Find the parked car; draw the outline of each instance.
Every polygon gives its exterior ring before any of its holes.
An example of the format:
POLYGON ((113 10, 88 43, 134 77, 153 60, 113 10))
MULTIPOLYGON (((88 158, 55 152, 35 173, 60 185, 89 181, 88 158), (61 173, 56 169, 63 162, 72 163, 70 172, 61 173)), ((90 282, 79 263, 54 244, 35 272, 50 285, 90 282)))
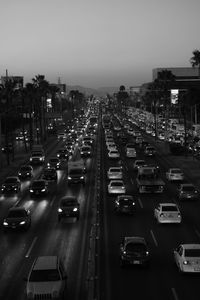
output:
POLYGON ((195 244, 180 244, 176 249, 175 248, 173 253, 174 255, 174 259, 180 273, 200 273, 200 244, 193 243, 195 244))
POLYGON ((179 186, 177 191, 178 195, 178 199, 181 200, 198 200, 200 198, 200 194, 196 187, 193 184, 189 183, 183 183, 185 184, 180 184, 180 186, 179 186))
POLYGON ((27 299, 65 299, 66 295, 67 285, 67 275, 63 263, 58 256, 38 256, 34 261, 27 278, 23 278, 27 281, 26 286, 26 295, 27 299))
POLYGON ((120 266, 122 267, 126 265, 139 265, 148 266, 149 264, 150 259, 149 254, 149 250, 146 242, 144 238, 142 237, 137 236, 133 236, 129 237, 125 236, 120 244, 120 266))
POLYGON ((25 165, 21 166, 18 172, 18 176, 20 180, 27 179, 28 177, 28 179, 32 178, 33 174, 33 167, 30 165, 25 165))
POLYGON ((79 220, 80 212, 80 204, 78 201, 77 197, 73 196, 66 196, 62 197, 59 204, 58 213, 58 221, 59 221, 63 218, 71 217, 75 217, 78 221, 79 220))
POLYGON ((4 218, 3 223, 3 227, 4 231, 7 231, 9 229, 13 230, 18 229, 23 229, 28 230, 28 229, 31 225, 31 216, 30 211, 23 207, 11 207, 8 212, 6 217, 4 218))
POLYGON ((183 171, 179 168, 171 168, 167 171, 169 172, 166 172, 166 176, 167 180, 172 181, 183 181, 184 179, 184 175, 183 171))
POLYGON ((160 203, 154 210, 154 216, 156 219, 158 223, 181 223, 182 220, 181 213, 178 207, 175 203, 160 203))
POLYGON ((18 176, 9 176, 11 177, 7 177, 3 183, 1 188, 1 192, 4 194, 11 193, 16 193, 20 192, 21 188, 21 184, 20 180, 18 176))

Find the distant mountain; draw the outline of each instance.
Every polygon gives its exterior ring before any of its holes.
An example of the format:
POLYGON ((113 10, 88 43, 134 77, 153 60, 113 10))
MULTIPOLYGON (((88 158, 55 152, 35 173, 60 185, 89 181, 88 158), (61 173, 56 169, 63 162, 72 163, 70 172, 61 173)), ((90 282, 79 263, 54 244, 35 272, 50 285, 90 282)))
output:
POLYGON ((71 85, 67 85, 66 87, 66 91, 67 93, 71 91, 72 90, 77 90, 82 93, 83 93, 88 96, 89 95, 101 96, 105 96, 107 94, 112 95, 114 93, 118 92, 119 88, 120 87, 101 87, 96 89, 84 87, 83 86, 75 85, 69 86, 71 85))

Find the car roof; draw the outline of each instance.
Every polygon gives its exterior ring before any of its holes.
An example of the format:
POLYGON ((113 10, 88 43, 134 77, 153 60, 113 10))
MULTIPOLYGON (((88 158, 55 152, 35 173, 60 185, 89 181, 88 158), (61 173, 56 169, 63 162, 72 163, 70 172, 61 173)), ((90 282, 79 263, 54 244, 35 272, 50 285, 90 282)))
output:
POLYGON ((73 196, 64 196, 61 198, 61 202, 69 201, 73 200, 77 201, 77 197, 72 195, 73 196))
POLYGON ((146 242, 144 238, 143 237, 135 236, 129 237, 131 236, 123 238, 125 239, 125 243, 127 244, 128 243, 139 243, 146 244, 146 242))
POLYGON ((173 203, 159 203, 160 206, 166 206, 164 207, 169 206, 176 206, 177 208, 177 204, 173 203))
POLYGON ((117 182, 118 183, 119 182, 124 184, 124 181, 122 180, 111 180, 110 183, 116 183, 117 182))
POLYGON ((9 211, 26 211, 26 208, 24 207, 13 207, 9 208, 9 211))
POLYGON ((122 168, 123 167, 118 166, 120 167, 117 166, 115 167, 110 167, 109 170, 120 170, 121 172, 122 168))
POLYGON ((195 187, 194 184, 190 183, 183 183, 185 184, 180 184, 181 187, 195 187))
POLYGON ((200 249, 200 244, 196 244, 198 243, 194 244, 181 244, 181 246, 185 249, 200 249))
POLYGON ((33 269, 36 270, 42 270, 53 269, 57 269, 58 259, 58 257, 56 256, 39 256, 35 261, 33 269))
POLYGON ((128 195, 124 194, 125 195, 119 195, 117 196, 118 200, 125 199, 133 200, 133 196, 132 195, 128 195))

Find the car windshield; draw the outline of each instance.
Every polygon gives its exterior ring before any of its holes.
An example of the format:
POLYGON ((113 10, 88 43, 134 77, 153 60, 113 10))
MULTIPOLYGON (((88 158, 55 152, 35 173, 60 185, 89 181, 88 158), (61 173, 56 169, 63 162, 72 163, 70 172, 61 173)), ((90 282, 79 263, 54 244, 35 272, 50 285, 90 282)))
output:
POLYGON ((123 186, 123 183, 119 182, 115 182, 111 183, 111 186, 121 186, 119 187, 123 186))
POLYGON ((145 252, 146 250, 146 246, 144 244, 138 243, 128 243, 126 246, 126 251, 129 252, 145 252))
POLYGON ((45 182, 43 181, 34 181, 32 185, 32 187, 43 187, 45 184, 45 182))
POLYGON ((109 172, 113 172, 111 173, 116 172, 118 172, 116 173, 121 172, 121 169, 119 168, 113 168, 109 170, 111 171, 109 172))
POLYGON ((56 163, 60 161, 56 158, 52 158, 51 160, 50 158, 50 163, 52 163, 56 162, 56 163))
POLYGON ((188 257, 199 257, 200 259, 200 249, 185 249, 185 256, 188 257))
POLYGON ((69 172, 70 175, 82 174, 83 172, 83 170, 79 168, 75 169, 71 169, 69 172))
POLYGON ((31 171, 31 168, 28 166, 25 166, 21 167, 20 171, 31 171))
POLYGON ((7 178, 5 181, 5 183, 17 183, 17 179, 15 178, 7 178))
POLYGON ((133 144, 129 144, 125 147, 130 148, 134 148, 135 150, 135 145, 133 144))
POLYGON ((9 211, 7 218, 8 216, 8 218, 12 218, 25 217, 26 216, 26 212, 23 210, 13 210, 9 211))
POLYGON ((190 191, 195 191, 195 188, 192 186, 186 186, 182 187, 183 192, 184 191, 187 191, 192 192, 190 191))
POLYGON ((172 172, 171 173, 177 174, 178 173, 179 174, 183 172, 179 169, 174 169, 170 171, 172 172))
POLYGON ((33 270, 30 276, 29 281, 32 282, 42 282, 53 281, 57 281, 61 280, 60 274, 59 274, 58 270, 54 269, 50 269, 48 270, 33 270))
POLYGON ((61 206, 63 206, 64 207, 77 205, 77 200, 75 199, 69 199, 65 200, 65 199, 61 201, 61 206))
POLYGON ((166 212, 170 211, 174 211, 177 212, 178 210, 176 206, 162 206, 162 211, 166 211, 166 212))

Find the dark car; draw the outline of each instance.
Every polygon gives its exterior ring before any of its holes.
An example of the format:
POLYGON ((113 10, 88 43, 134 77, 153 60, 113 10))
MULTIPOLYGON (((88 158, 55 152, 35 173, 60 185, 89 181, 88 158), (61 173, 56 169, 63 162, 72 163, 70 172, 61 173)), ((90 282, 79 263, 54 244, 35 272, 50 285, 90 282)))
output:
POLYGON ((56 168, 52 167, 48 168, 45 168, 43 171, 42 179, 49 181, 53 180, 57 180, 57 173, 56 168))
POLYGON ((58 221, 59 221, 63 218, 70 217, 74 217, 78 220, 79 220, 80 212, 80 205, 76 197, 74 196, 65 196, 63 197, 62 197, 59 204, 58 213, 58 221))
POLYGON ((80 183, 85 184, 85 174, 83 168, 80 168, 76 167, 78 168, 73 168, 68 171, 68 185, 70 185, 72 183, 80 183))
POLYGON ((92 153, 92 147, 90 146, 82 146, 80 150, 81 157, 90 157, 92 153))
POLYGON ((133 196, 129 195, 118 195, 115 201, 115 211, 119 213, 132 214, 135 212, 135 202, 133 196))
POLYGON ((178 199, 181 200, 198 200, 200 198, 200 194, 196 187, 192 184, 188 183, 183 183, 185 184, 180 184, 180 185, 177 192, 178 192, 178 199))
POLYGON ((21 166, 21 167, 18 172, 18 176, 20 179, 24 179, 31 178, 33 175, 33 167, 30 165, 25 165, 21 166))
POLYGON ((2 152, 6 154, 7 153, 13 153, 14 149, 13 144, 12 143, 8 143, 8 144, 3 146, 1 150, 2 150, 2 152))
POLYGON ((156 152, 155 148, 152 146, 147 146, 144 151, 144 155, 147 156, 155 156, 156 152))
POLYGON ((144 238, 142 237, 134 236, 130 236, 132 237, 124 237, 120 245, 120 266, 122 267, 126 265, 139 265, 148 266, 149 264, 149 252, 147 244, 144 238))
POLYGON ((16 193, 20 192, 21 188, 21 183, 19 177, 15 176, 10 176, 12 177, 7 177, 3 184, 2 183, 1 191, 3 194, 6 193, 16 193))
POLYGON ((4 218, 3 223, 3 227, 4 231, 7 231, 9 229, 23 229, 27 230, 31 225, 31 218, 30 211, 23 207, 13 207, 11 208, 10 208, 6 217, 4 218))
POLYGON ((61 163, 59 159, 60 158, 54 157, 52 157, 52 159, 51 157, 47 163, 47 167, 49 168, 53 167, 57 169, 60 169, 61 163))
POLYGON ((69 155, 68 150, 64 148, 60 149, 57 151, 57 158, 61 159, 65 159, 63 160, 68 159, 69 155))
POLYGON ((48 183, 47 181, 43 179, 38 179, 40 180, 34 180, 31 185, 29 191, 30 191, 30 195, 33 196, 42 196, 47 194, 48 192, 48 183))

